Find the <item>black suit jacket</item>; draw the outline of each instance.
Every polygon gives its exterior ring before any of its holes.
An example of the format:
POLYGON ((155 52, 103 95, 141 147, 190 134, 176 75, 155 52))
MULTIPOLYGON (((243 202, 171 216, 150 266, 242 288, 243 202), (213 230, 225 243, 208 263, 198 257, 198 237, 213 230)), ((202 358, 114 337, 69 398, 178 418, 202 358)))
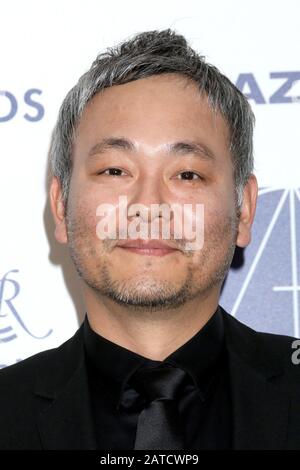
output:
MULTIPOLYGON (((84 355, 82 325, 72 338, 57 348, 40 353, 17 364, 6 368, 0 372, 0 449, 97 449, 93 425, 84 355)), ((279 335, 257 332, 243 324, 221 309, 224 318, 225 336, 228 352, 233 411, 233 449, 300 449, 300 367, 292 363, 291 356, 294 351, 291 345, 295 338, 279 335)))

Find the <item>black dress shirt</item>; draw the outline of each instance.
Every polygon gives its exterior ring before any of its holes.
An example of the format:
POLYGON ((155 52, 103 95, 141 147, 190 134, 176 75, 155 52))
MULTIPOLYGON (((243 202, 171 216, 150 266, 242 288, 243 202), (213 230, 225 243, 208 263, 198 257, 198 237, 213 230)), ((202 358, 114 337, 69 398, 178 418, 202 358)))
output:
POLYGON ((87 369, 98 449, 103 450, 130 450, 134 448, 137 423, 139 413, 135 407, 128 407, 137 392, 128 385, 128 381, 132 374, 142 365, 153 365, 167 362, 183 369, 187 372, 187 378, 183 394, 179 399, 178 405, 185 438, 185 449, 197 450, 208 449, 230 449, 232 444, 232 411, 226 350, 224 338, 224 329, 222 315, 218 306, 215 313, 200 331, 170 355, 163 361, 153 361, 112 342, 93 331, 90 326, 86 315, 84 323, 84 337, 87 369))

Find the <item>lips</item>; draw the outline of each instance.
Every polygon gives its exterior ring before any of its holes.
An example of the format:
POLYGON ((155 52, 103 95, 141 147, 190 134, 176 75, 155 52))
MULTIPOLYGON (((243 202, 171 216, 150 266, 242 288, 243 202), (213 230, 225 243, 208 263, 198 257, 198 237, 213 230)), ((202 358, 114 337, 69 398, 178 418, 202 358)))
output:
POLYGON ((165 241, 159 240, 144 240, 140 238, 139 239, 133 240, 125 240, 118 243, 118 246, 121 246, 126 248, 155 249, 163 249, 176 250, 177 248, 169 243, 165 241))
POLYGON ((116 246, 128 252, 135 253, 140 255, 157 256, 163 256, 174 253, 179 252, 178 248, 174 246, 171 242, 162 241, 158 240, 150 240, 137 239, 133 240, 128 240, 120 241, 116 246))

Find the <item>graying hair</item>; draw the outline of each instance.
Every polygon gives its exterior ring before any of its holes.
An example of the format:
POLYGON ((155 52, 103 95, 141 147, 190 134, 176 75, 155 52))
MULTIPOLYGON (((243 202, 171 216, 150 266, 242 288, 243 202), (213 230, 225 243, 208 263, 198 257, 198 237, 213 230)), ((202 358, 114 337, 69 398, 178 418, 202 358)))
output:
POLYGON ((255 118, 248 101, 235 85, 214 66, 206 63, 205 57, 200 55, 190 47, 183 36, 170 29, 159 31, 155 30, 143 32, 124 42, 98 55, 87 72, 82 75, 75 86, 67 94, 60 108, 57 121, 52 134, 49 154, 51 173, 59 179, 62 187, 62 199, 67 205, 72 169, 72 149, 76 130, 85 107, 95 94, 106 88, 144 78, 165 73, 177 73, 190 78, 196 82, 201 93, 205 93, 212 109, 221 114, 227 123, 230 133, 230 150, 233 162, 237 207, 240 208, 243 198, 243 188, 253 170, 253 130, 255 118))

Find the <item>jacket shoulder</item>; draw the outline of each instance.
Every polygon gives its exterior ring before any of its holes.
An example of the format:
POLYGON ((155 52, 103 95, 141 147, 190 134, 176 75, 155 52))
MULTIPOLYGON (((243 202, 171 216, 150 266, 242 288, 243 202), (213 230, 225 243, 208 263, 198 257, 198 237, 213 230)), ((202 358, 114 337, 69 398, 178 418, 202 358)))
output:
POLYGON ((300 339, 292 336, 265 332, 257 331, 246 325, 222 309, 225 326, 227 333, 230 342, 236 344, 240 351, 249 351, 252 356, 255 356, 267 365, 271 363, 278 366, 280 365, 289 378, 294 377, 298 382, 300 379, 300 339))
POLYGON ((58 347, 38 353, 16 364, 6 367, 0 371, 0 414, 1 418, 0 437, 0 449, 41 449, 40 437, 37 427, 37 418, 52 402, 55 396, 69 379, 73 371, 78 367, 79 359, 82 355, 81 327, 75 335, 58 347))
POLYGON ((76 344, 80 340, 81 332, 81 328, 79 328, 73 336, 59 346, 54 348, 42 351, 27 358, 18 363, 6 367, 0 370, 0 397, 2 399, 6 389, 8 386, 11 394, 12 390, 10 387, 16 385, 19 390, 28 388, 32 389, 33 384, 40 371, 44 371, 50 374, 52 368, 55 372, 59 366, 69 359, 71 350, 76 348, 76 344))

